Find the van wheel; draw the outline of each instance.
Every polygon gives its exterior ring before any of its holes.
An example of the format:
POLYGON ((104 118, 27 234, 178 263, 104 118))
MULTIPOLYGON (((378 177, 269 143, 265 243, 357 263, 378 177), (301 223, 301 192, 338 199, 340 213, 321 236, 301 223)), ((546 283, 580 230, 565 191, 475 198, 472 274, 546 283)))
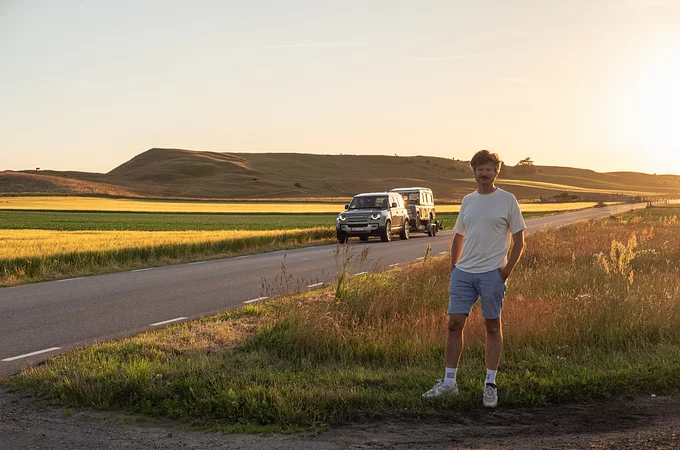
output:
POLYGON ((427 235, 431 237, 435 235, 436 231, 435 225, 432 223, 428 223, 427 226, 427 235))
POLYGON ((368 241, 369 237, 370 236, 360 236, 360 240, 363 242, 364 242, 368 241))
POLYGON ((405 240, 409 239, 410 235, 410 225, 408 221, 405 221, 401 231, 400 234, 400 239, 405 240))
POLYGON ((380 237, 382 242, 388 242, 392 240, 391 226, 391 222, 388 220, 387 222, 386 220, 385 228, 383 232, 380 237))

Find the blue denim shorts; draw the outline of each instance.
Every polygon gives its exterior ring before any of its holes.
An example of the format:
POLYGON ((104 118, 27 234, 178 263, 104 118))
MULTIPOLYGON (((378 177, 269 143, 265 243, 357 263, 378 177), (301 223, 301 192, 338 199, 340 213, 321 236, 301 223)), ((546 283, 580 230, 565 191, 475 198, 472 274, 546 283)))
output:
POLYGON ((495 319, 500 317, 505 293, 508 285, 502 279, 498 270, 482 273, 469 273, 454 267, 451 276, 449 290, 450 295, 448 309, 448 314, 469 314, 474 304, 481 298, 482 304, 482 316, 486 319, 495 319))

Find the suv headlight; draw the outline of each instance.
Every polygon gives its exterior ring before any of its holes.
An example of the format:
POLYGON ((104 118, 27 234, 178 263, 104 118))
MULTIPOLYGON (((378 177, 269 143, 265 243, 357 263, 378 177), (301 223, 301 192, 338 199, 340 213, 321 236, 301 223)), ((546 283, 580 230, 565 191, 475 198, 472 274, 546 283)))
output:
POLYGON ((342 212, 338 217, 339 220, 342 221, 346 221, 347 219, 347 218, 346 214, 342 214, 342 212))
POLYGON ((381 215, 380 213, 372 213, 374 214, 370 214, 372 215, 370 216, 372 220, 376 220, 380 219, 381 215))

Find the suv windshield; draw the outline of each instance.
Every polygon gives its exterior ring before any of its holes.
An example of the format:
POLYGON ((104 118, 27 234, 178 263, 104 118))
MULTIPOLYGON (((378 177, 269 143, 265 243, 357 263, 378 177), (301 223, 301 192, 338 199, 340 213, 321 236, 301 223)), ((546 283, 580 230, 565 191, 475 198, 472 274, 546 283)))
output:
POLYGON ((361 197, 354 197, 351 202, 349 206, 349 210, 358 209, 388 209, 389 205, 387 196, 363 196, 361 197))

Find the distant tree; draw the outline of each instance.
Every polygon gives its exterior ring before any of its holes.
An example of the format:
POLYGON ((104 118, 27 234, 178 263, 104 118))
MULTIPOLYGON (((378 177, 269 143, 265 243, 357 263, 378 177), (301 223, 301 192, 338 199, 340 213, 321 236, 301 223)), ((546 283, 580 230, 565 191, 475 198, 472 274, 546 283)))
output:
POLYGON ((534 174, 538 171, 534 165, 534 161, 530 157, 526 157, 518 162, 514 168, 514 172, 518 173, 527 174, 534 174))
POLYGON ((37 166, 36 171, 39 171, 41 169, 38 167, 37 166))

